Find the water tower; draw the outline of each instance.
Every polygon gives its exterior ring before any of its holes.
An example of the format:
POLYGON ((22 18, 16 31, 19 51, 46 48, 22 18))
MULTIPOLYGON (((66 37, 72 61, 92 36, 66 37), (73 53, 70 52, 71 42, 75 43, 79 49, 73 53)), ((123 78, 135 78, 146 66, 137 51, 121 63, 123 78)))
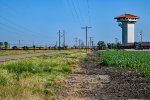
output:
POLYGON ((122 29, 122 44, 133 43, 134 43, 134 26, 137 21, 139 18, 140 17, 130 14, 123 14, 114 18, 118 20, 116 21, 119 22, 119 25, 122 29))

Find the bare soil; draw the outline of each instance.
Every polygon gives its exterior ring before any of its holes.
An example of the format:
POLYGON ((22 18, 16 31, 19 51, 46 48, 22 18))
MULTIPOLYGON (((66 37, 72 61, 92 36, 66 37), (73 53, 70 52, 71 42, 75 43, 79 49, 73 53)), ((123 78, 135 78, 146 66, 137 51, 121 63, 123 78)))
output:
POLYGON ((89 59, 90 60, 81 62, 77 67, 76 65, 74 71, 70 74, 68 78, 61 83, 62 85, 62 89, 59 94, 59 99, 62 100, 128 100, 133 99, 146 100, 150 100, 150 81, 142 76, 141 74, 135 71, 127 69, 128 68, 121 69, 114 67, 107 67, 102 65, 101 62, 99 62, 93 61, 93 58, 95 58, 99 57, 94 54, 90 55, 89 54, 89 59))

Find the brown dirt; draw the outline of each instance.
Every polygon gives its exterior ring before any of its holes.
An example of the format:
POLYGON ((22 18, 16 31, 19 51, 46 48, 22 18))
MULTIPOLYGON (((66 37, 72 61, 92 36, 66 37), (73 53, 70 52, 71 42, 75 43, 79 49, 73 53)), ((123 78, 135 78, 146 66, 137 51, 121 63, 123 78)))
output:
POLYGON ((63 87, 62 90, 59 95, 59 99, 62 100, 120 100, 135 99, 146 100, 150 100, 150 81, 143 77, 138 73, 132 70, 126 69, 121 69, 113 67, 108 67, 104 66, 99 62, 92 61, 93 58, 98 57, 95 55, 90 55, 89 58, 90 60, 82 62, 77 66, 76 66, 74 71, 72 73, 67 79, 62 82, 63 87))

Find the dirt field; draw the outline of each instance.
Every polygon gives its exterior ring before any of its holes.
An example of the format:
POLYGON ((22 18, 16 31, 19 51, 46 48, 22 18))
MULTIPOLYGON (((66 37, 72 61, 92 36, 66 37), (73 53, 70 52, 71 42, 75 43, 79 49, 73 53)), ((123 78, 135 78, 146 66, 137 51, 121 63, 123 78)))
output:
POLYGON ((77 66, 75 66, 75 69, 69 77, 61 83, 62 85, 62 90, 59 94, 59 99, 62 100, 127 100, 131 99, 150 100, 150 81, 140 75, 140 74, 130 70, 126 69, 118 69, 114 67, 109 67, 103 66, 101 62, 90 61, 94 58, 97 57, 94 53, 94 56, 93 54, 89 56, 89 60, 87 61, 82 62, 77 66))

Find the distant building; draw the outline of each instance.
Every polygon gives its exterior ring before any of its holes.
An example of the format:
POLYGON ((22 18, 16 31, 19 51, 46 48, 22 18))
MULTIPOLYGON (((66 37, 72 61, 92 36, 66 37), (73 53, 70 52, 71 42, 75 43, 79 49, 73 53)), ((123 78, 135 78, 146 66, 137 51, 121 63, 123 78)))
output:
POLYGON ((114 18, 115 20, 116 18, 118 23, 119 21, 119 25, 122 29, 122 44, 125 45, 129 43, 130 44, 134 44, 135 40, 134 42, 134 26, 137 21, 139 18, 140 17, 130 14, 123 14, 114 18))

